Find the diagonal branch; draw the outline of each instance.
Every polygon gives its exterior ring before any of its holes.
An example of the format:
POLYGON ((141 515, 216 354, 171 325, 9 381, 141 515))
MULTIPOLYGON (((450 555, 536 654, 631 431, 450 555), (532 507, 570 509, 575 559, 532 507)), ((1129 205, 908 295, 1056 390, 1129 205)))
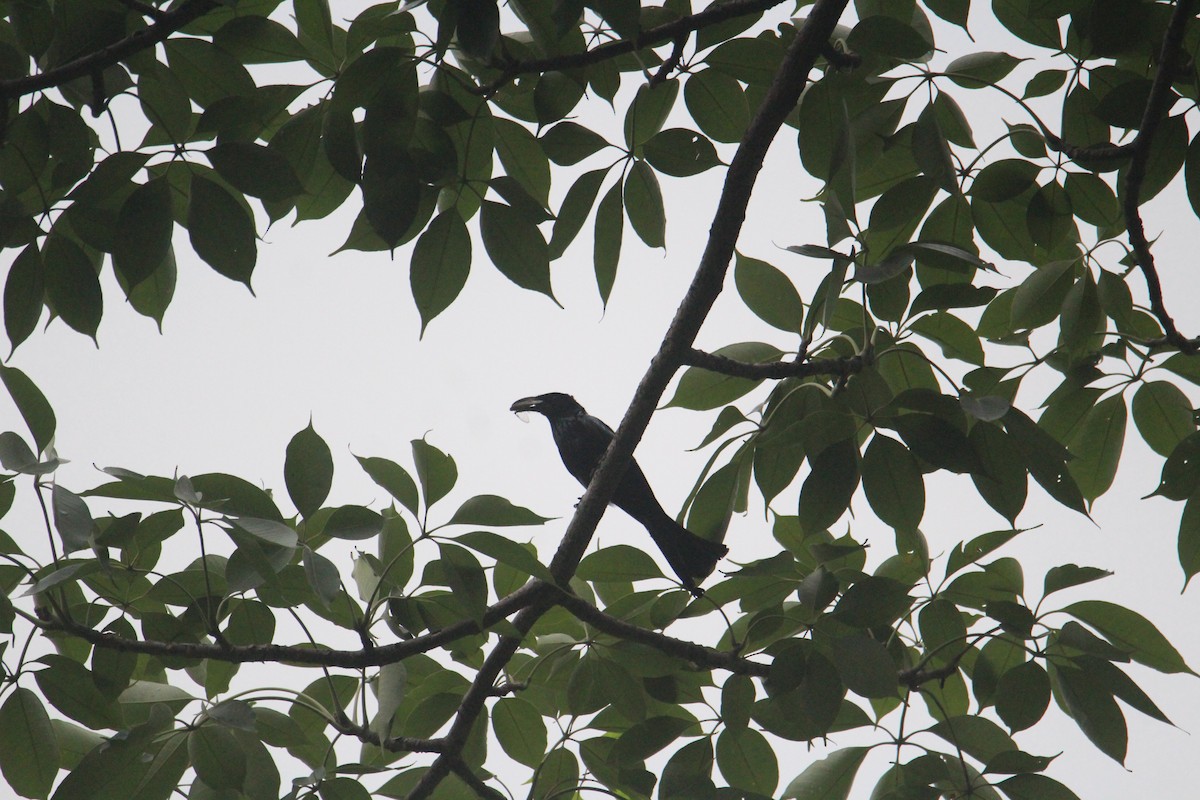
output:
MULTIPOLYGON (((549 567, 556 583, 564 587, 575 571, 649 421, 667 385, 681 365, 722 288, 755 182, 767 151, 807 83, 809 73, 822 52, 849 0, 818 0, 790 46, 729 167, 705 249, 690 286, 658 350, 634 394, 634 398, 579 503, 549 567)), ((430 797, 440 782, 451 772, 469 733, 502 670, 520 645, 520 639, 555 601, 541 598, 523 610, 512 621, 519 635, 502 637, 487 658, 463 700, 447 738, 448 751, 440 755, 408 796, 408 800, 423 800, 430 797)))
POLYGON ((643 644, 706 669, 720 668, 733 673, 765 678, 769 674, 770 665, 752 661, 737 655, 666 635, 662 633, 635 625, 608 614, 576 595, 563 592, 555 601, 581 621, 603 632, 627 641, 643 644))
POLYGON ((834 358, 817 358, 755 363, 746 362, 692 348, 683 355, 683 364, 734 377, 778 380, 786 378, 807 377, 821 375, 835 376, 844 379, 860 371, 869 362, 865 355, 834 358))
POLYGON ((1170 90, 1187 25, 1191 17, 1192 0, 1178 0, 1164 38, 1159 56, 1158 69, 1149 94, 1137 137, 1133 143, 1132 158, 1126 175, 1123 196, 1123 210, 1130 241, 1137 263, 1145 278, 1152 312, 1163 327, 1166 342, 1184 352, 1195 353, 1200 349, 1200 339, 1190 339, 1181 333, 1166 308, 1160 279, 1145 231, 1140 211, 1140 196, 1154 138, 1170 99, 1170 90))
POLYGON ((0 98, 7 101, 42 90, 59 86, 75 79, 95 74, 138 53, 156 46, 191 22, 220 6, 219 0, 190 0, 171 11, 161 13, 154 24, 134 32, 124 39, 57 67, 24 77, 0 81, 0 98))
POLYGON ((581 52, 498 65, 504 71, 500 77, 475 89, 475 93, 485 96, 492 95, 519 75, 580 68, 650 47, 655 47, 686 36, 694 31, 738 17, 761 12, 781 4, 784 0, 730 0, 730 2, 715 4, 704 10, 646 30, 634 38, 618 40, 581 52))

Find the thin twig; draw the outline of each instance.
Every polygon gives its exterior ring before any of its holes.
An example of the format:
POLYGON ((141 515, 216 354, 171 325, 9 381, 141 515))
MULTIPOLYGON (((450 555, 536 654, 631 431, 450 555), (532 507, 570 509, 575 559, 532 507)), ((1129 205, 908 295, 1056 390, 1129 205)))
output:
POLYGON ((685 660, 701 668, 719 668, 733 673, 765 678, 769 674, 770 665, 749 660, 740 656, 680 639, 630 623, 608 614, 576 595, 563 592, 555 601, 581 621, 603 632, 624 640, 644 644, 668 655, 685 660))
POLYGON ((800 357, 794 360, 753 363, 746 362, 692 348, 684 354, 683 363, 729 376, 756 379, 778 379, 824 375, 846 378, 862 370, 869 362, 865 354, 841 358, 821 358, 807 359, 800 357))
POLYGON ((688 35, 684 33, 679 35, 675 38, 672 52, 655 73, 648 81, 649 86, 653 87, 666 81, 678 66, 682 58, 688 35))

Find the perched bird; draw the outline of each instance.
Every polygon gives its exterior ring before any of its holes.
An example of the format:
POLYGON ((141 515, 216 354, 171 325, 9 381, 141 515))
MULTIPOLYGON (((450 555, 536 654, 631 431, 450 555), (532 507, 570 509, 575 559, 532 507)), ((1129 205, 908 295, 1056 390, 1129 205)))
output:
MULTIPOLYGON (((697 598, 704 593, 697 585, 714 570, 716 563, 729 551, 721 544, 698 536, 677 523, 660 505, 637 462, 632 460, 616 489, 611 501, 644 526, 686 588, 697 598)), ((599 419, 586 413, 585 409, 570 395, 556 392, 519 399, 510 407, 513 412, 533 411, 546 416, 562 460, 569 473, 586 487, 614 435, 613 431, 599 419)))

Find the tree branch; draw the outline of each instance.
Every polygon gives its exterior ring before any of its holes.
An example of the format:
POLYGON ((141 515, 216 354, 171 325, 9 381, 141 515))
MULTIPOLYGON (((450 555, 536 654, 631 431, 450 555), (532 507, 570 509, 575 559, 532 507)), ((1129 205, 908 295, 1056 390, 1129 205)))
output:
MULTIPOLYGON (((793 110, 808 80, 808 76, 845 7, 847 0, 817 0, 809 16, 792 42, 760 106, 746 130, 728 170, 704 254, 682 302, 627 411, 581 499, 549 567, 559 586, 566 586, 588 546, 599 521, 631 459, 635 447, 667 385, 679 367, 720 292, 745 215, 750 196, 767 151, 789 113, 793 110)), ((447 738, 449 750, 438 757, 409 795, 408 800, 427 799, 450 771, 497 678, 519 646, 521 638, 554 602, 554 598, 539 599, 516 615, 513 624, 519 635, 502 637, 484 663, 463 700, 447 738)), ((716 10, 751 6, 733 2, 716 10)), ((662 39, 670 39, 679 30, 673 30, 662 39)))
POLYGON ((168 12, 160 12, 155 23, 143 29, 138 30, 122 40, 57 67, 28 76, 0 81, 0 99, 7 101, 42 90, 59 86, 75 79, 95 74, 137 53, 155 46, 193 21, 220 6, 219 0, 191 0, 168 12))
POLYGON ((722 651, 677 638, 630 623, 608 614, 576 595, 563 592, 555 601, 581 621, 603 632, 627 641, 631 641, 646 645, 667 654, 690 662, 701 668, 712 669, 723 669, 733 673, 765 678, 769 673, 770 665, 752 661, 732 653, 722 651))
POLYGON ((1160 279, 1144 228, 1144 222, 1140 214, 1140 196, 1153 141, 1170 97, 1170 89, 1187 25, 1191 17, 1191 0, 1178 0, 1160 50, 1158 69, 1149 94, 1138 134, 1133 143, 1132 158, 1126 175, 1123 196, 1123 209, 1131 247, 1146 281, 1152 313, 1163 327, 1166 341, 1186 353, 1196 353, 1200 346, 1200 339, 1190 339, 1181 333, 1166 308, 1160 279))
POLYGON ((241 646, 188 642, 171 642, 131 639, 96 630, 71 620, 56 619, 39 621, 43 630, 60 631, 84 640, 97 647, 119 651, 161 656, 170 656, 240 663, 260 662, 287 663, 348 668, 360 668, 397 662, 413 655, 427 652, 483 630, 534 603, 551 592, 551 587, 540 581, 532 581, 489 607, 482 616, 482 624, 475 620, 464 620, 437 631, 392 644, 354 650, 318 649, 294 645, 251 645, 241 646))
POLYGON ((395 737, 381 738, 378 733, 370 730, 367 726, 354 723, 343 713, 339 711, 334 722, 334 726, 339 732, 356 738, 364 743, 374 745, 390 752, 407 752, 438 753, 443 751, 445 747, 444 739, 427 739, 408 737, 395 737))
POLYGON ((731 0, 731 2, 711 6, 703 11, 648 29, 632 39, 617 40, 582 52, 498 65, 503 72, 500 77, 475 89, 475 93, 489 97, 520 74, 540 73, 584 67, 639 50, 660 45, 687 35, 702 28, 744 15, 764 11, 781 4, 784 0, 731 0))
POLYGON ((459 758, 452 763, 451 770, 470 788, 483 800, 510 800, 506 795, 488 785, 466 764, 459 758))
POLYGON ((865 355, 837 358, 812 358, 783 361, 752 363, 745 362, 692 348, 683 355, 683 363, 692 366, 730 376, 754 379, 779 379, 820 375, 830 375, 845 379, 861 370, 869 361, 865 355))

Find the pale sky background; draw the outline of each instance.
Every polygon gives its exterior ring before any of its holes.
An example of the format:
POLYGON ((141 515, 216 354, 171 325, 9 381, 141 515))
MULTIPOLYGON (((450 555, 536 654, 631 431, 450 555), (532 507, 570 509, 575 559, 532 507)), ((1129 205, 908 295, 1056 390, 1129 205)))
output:
MULTIPOLYGON (((542 420, 523 425, 507 408, 517 397, 554 390, 572 392, 592 413, 617 424, 693 273, 725 173, 715 169, 696 179, 662 178, 668 211, 667 252, 645 249, 627 226, 622 264, 607 312, 600 304, 592 274, 590 224, 552 271, 555 294, 566 310, 510 284, 489 264, 478 241, 467 289, 418 341, 419 320, 408 289, 407 247, 390 256, 352 252, 327 257, 344 239, 358 201, 325 221, 290 228, 286 220, 265 233, 253 282, 257 297, 211 271, 191 254, 185 234, 178 236, 179 284, 161 336, 152 322, 127 309, 108 268, 103 277, 107 305, 98 347, 58 322, 32 336, 8 363, 29 373, 58 413, 57 451, 73 463, 59 471, 60 482, 77 492, 106 480, 94 466, 119 466, 151 474, 230 472, 274 489, 284 512, 289 508, 282 476, 284 447, 310 420, 332 449, 337 470, 329 503, 387 504, 386 496, 358 467, 351 454, 384 456, 409 466, 409 439, 424 437, 456 458, 460 484, 438 509, 447 517, 469 495, 494 492, 556 519, 537 529, 510 529, 509 536, 535 542, 544 561, 550 557, 580 491, 561 465, 542 420)), ((1156 486, 1162 461, 1138 441, 1130 420, 1131 437, 1115 487, 1094 506, 1095 524, 1050 502, 1033 481, 1021 525, 1043 524, 999 553, 1022 559, 1029 599, 1036 601, 1046 567, 1071 562, 1113 570, 1115 577, 1058 595, 1058 606, 1087 596, 1121 603, 1151 618, 1194 667, 1200 666, 1196 587, 1184 595, 1174 547, 1181 504, 1143 497, 1156 486)), ((1125 709, 1131 732, 1127 771, 1098 752, 1053 703, 1042 723, 1015 738, 1023 750, 1040 755, 1063 754, 1047 771, 1084 798, 1186 796, 1193 787, 1192 763, 1200 751, 1200 680, 1164 675, 1133 665, 1128 672, 1178 725, 1175 729, 1125 709)), ((738 247, 787 271, 808 303, 826 265, 781 251, 788 244, 824 241, 824 228, 812 181, 799 179, 794 133, 787 129, 777 138, 738 247)), ((656 414, 636 455, 668 512, 676 512, 710 452, 689 453, 711 426, 711 415, 671 409, 656 414)), ((1147 217, 1173 313, 1185 333, 1200 333, 1193 265, 1197 223, 1178 184, 1148 206, 1147 217)), ((934 554, 1006 523, 979 501, 967 476, 930 475, 924 529, 934 554)), ((748 339, 795 346, 786 336, 759 323, 740 307, 731 279, 698 342, 705 349, 748 339)), ((727 568, 777 550, 759 504, 731 524, 727 568)), ((946 84, 979 127, 1024 119, 1015 105, 946 84)), ((870 565, 891 553, 892 532, 872 517, 860 491, 854 502, 853 532, 872 541, 870 565)), ((614 509, 601 522, 595 541, 650 545, 637 524, 614 509)), ((45 539, 27 496, 4 527, 22 542, 45 539)), ((895 750, 878 750, 866 762, 851 797, 865 799, 895 750)), ((780 789, 826 749, 783 748, 780 789)), ((974 49, 1011 49, 976 21, 974 49)), ((323 549, 348 574, 353 543, 336 542, 323 549)), ((27 432, 9 401, 1 400, 0 429, 27 432)), ((1001 286, 1018 284, 1029 267, 998 262, 1001 286)), ((939 45, 960 56, 963 36, 941 32, 939 45)), ((571 183, 556 174, 554 208, 571 183)), ((860 734, 839 734, 832 746, 862 743, 860 734)), ((1016 353, 990 350, 988 363, 1004 363, 1016 353)), ((1031 385, 1022 396, 1026 410, 1041 401, 1031 385)), ((608 106, 597 103, 589 113, 603 119, 608 106)), ((1133 278, 1135 297, 1144 296, 1140 279, 1133 278)), ((603 124, 619 132, 620 117, 603 124)), ((91 500, 93 515, 106 507, 91 500)))

